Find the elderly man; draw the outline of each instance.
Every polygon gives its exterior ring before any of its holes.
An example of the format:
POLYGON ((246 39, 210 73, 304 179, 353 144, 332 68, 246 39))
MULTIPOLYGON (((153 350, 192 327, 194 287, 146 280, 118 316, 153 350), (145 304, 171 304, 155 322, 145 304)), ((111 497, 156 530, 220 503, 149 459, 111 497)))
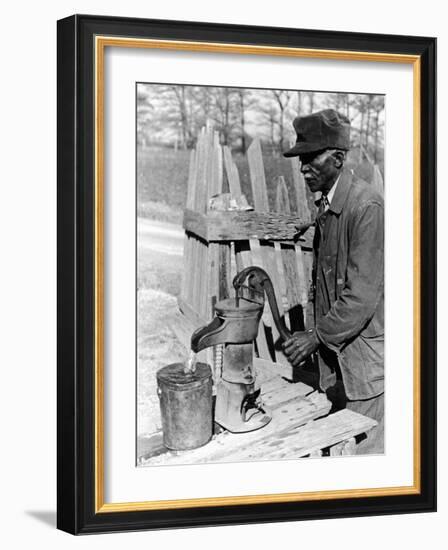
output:
POLYGON ((384 206, 382 196, 369 184, 359 179, 343 165, 350 146, 350 122, 345 116, 329 108, 307 116, 297 117, 293 122, 297 137, 296 143, 284 156, 299 157, 303 176, 311 192, 321 192, 315 226, 314 250, 315 256, 313 273, 314 293, 315 327, 303 332, 297 332, 282 346, 292 366, 299 366, 312 352, 317 352, 320 385, 330 398, 336 393, 334 389, 342 387, 347 408, 375 419, 379 423, 357 447, 357 454, 384 453, 384 206))

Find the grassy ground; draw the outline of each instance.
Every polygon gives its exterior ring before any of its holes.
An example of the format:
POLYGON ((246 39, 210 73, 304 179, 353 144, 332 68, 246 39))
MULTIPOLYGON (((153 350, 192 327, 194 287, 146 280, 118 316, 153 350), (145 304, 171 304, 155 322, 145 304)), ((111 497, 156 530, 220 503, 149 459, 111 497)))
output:
POLYGON ((170 329, 170 320, 177 311, 177 301, 173 296, 161 291, 140 288, 138 292, 138 381, 137 385, 138 411, 138 435, 141 437, 155 432, 161 428, 161 420, 159 402, 157 395, 157 389, 156 374, 159 369, 168 364, 185 360, 185 350, 179 343, 170 329))
POLYGON ((144 290, 149 289, 159 291, 172 297, 178 297, 180 292, 181 279, 183 263, 182 258, 161 253, 156 254, 140 250, 138 256, 137 285, 138 289, 144 290))
POLYGON ((161 221, 167 221, 173 223, 180 223, 182 219, 182 212, 185 206, 187 194, 188 172, 190 152, 182 150, 175 151, 172 149, 151 147, 145 149, 141 148, 138 153, 137 174, 137 193, 138 215, 161 221))

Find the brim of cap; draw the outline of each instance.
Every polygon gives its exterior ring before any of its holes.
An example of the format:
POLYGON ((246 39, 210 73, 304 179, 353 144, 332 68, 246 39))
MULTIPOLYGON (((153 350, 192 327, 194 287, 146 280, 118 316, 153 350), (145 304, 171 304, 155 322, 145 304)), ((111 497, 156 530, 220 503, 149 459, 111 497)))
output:
POLYGON ((300 142, 295 144, 292 148, 284 153, 283 154, 284 157, 294 157, 298 155, 313 152, 323 150, 322 143, 300 142))

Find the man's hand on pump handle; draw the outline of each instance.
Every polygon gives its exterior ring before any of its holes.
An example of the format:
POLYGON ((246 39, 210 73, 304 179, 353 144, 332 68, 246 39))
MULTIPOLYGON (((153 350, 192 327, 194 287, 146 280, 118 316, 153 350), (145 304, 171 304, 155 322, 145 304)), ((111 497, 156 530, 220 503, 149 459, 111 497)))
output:
POLYGON ((301 332, 294 332, 292 336, 283 343, 282 347, 288 360, 295 368, 305 361, 306 358, 316 351, 319 345, 319 341, 315 329, 311 329, 301 332))

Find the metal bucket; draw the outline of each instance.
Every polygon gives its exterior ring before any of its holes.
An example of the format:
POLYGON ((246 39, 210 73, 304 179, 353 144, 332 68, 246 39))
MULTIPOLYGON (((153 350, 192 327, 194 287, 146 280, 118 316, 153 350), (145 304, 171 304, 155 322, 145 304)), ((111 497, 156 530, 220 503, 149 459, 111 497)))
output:
POLYGON ((160 402, 164 445, 171 450, 190 450, 204 445, 212 438, 213 428, 212 395, 212 373, 210 367, 203 363, 197 363, 195 372, 184 373, 185 364, 181 363, 175 363, 164 367, 157 372, 157 391, 160 402))

